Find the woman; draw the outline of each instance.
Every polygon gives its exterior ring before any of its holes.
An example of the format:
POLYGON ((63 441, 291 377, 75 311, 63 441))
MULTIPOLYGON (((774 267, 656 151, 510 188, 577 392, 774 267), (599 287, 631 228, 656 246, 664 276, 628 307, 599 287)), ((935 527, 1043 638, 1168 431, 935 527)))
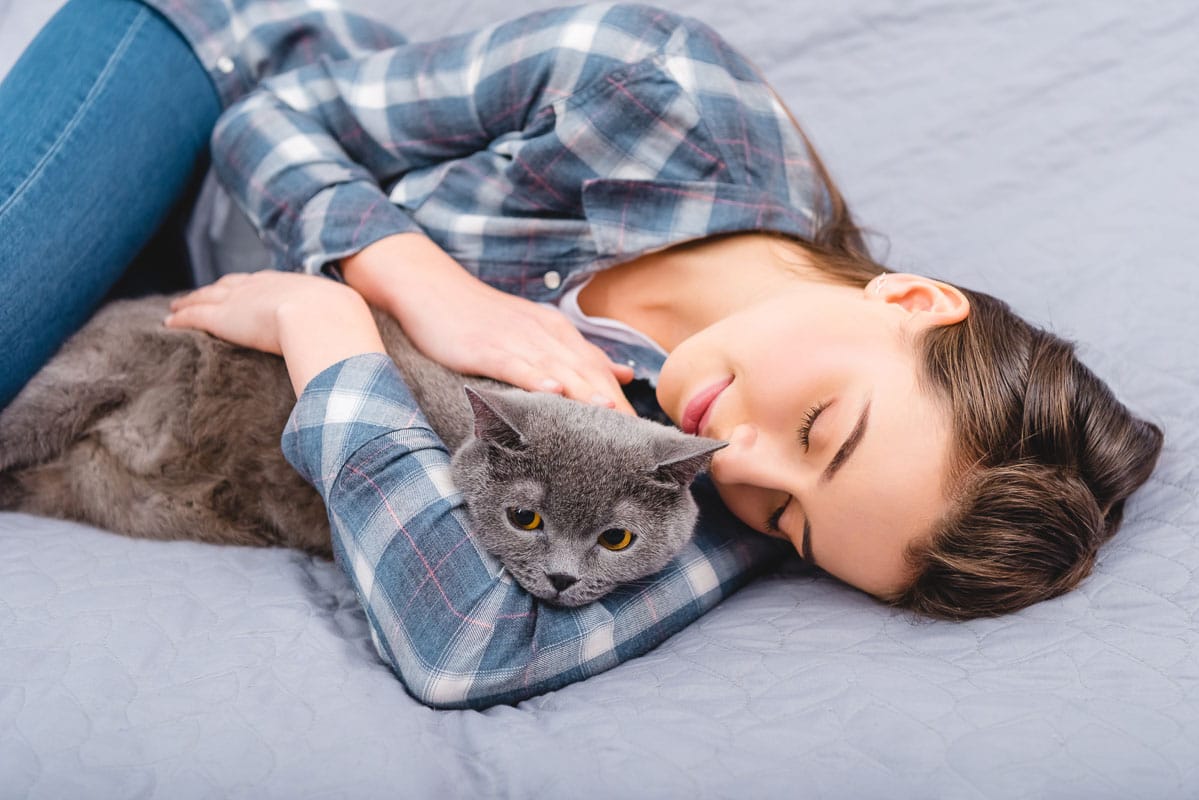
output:
MULTIPOLYGON (((422 349, 455 368, 630 411, 619 383, 652 384, 660 408, 682 428, 731 442, 713 460, 710 478, 725 507, 750 527, 784 541, 831 574, 889 602, 953 619, 1009 611, 1068 590, 1088 572, 1099 544, 1115 532, 1125 498, 1148 477, 1161 443, 1159 430, 1131 416, 1058 339, 1024 324, 997 300, 920 276, 890 273, 870 259, 843 201, 789 114, 753 67, 705 25, 651 7, 598 4, 536 13, 483 31, 416 45, 354 17, 287 4, 245 4, 228 19, 217 9, 155 0, 162 17, 128 0, 112 0, 127 16, 98 75, 119 77, 127 53, 173 54, 170 86, 140 85, 119 107, 149 117, 131 126, 165 153, 138 164, 100 152, 92 165, 136 172, 172 157, 174 186, 129 220, 97 220, 102 230, 146 231, 106 262, 112 282, 186 186, 216 110, 228 107, 212 134, 213 160, 222 180, 289 270, 225 278, 178 301, 169 321, 284 355, 298 396, 283 448, 327 500, 339 559, 361 594, 379 651, 422 701, 451 706, 511 701, 585 677, 648 649, 715 603, 779 553, 765 540, 732 531, 718 504, 707 503, 694 546, 654 580, 576 611, 539 606, 476 551, 444 472, 445 456, 382 350, 365 301, 391 310, 422 349), (164 115, 153 94, 183 94, 183 71, 195 80, 179 107, 164 115), (187 130, 191 149, 156 134, 168 124, 187 130)), ((83 29, 94 0, 72 0, 4 85, 31 85, 39 53, 60 52, 72 19, 83 29)), ((41 208, 25 225, 44 231, 46 209, 26 199, 50 183, 48 164, 77 150, 54 144, 0 208, 41 208)), ((58 275, 75 261, 52 249, 33 263, 58 275)), ((99 285, 75 304, 81 319, 108 288, 99 285)), ((102 120, 99 97, 98 80, 80 107, 102 120)), ((60 140, 87 127, 70 114, 60 140)))

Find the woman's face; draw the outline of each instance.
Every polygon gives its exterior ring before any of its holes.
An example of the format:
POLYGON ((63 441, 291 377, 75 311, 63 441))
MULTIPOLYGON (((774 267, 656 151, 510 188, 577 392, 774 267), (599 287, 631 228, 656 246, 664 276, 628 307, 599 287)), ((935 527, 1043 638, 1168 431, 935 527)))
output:
POLYGON ((724 502, 737 517, 758 531, 790 540, 801 554, 827 572, 876 596, 903 588, 909 577, 903 554, 908 543, 927 534, 946 510, 945 477, 950 451, 950 421, 945 411, 918 386, 919 363, 913 340, 921 327, 958 321, 969 312, 965 298, 954 288, 917 276, 893 274, 864 288, 803 284, 760 301, 696 333, 673 349, 661 372, 657 394, 662 407, 683 430, 730 442, 714 455, 709 473, 724 502))

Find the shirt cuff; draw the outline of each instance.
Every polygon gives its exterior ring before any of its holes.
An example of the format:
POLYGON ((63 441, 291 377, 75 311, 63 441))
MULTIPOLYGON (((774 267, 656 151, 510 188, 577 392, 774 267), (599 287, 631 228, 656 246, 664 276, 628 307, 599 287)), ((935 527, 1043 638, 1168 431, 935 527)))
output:
POLYGON ((398 431, 406 431, 406 441, 415 448, 423 447, 446 448, 431 428, 394 362, 383 353, 367 353, 349 357, 325 369, 310 381, 296 402, 282 435, 282 450, 288 462, 328 500, 328 491, 344 466, 361 447, 380 437, 398 431))
POLYGON ((275 267, 281 269, 299 269, 310 274, 337 275, 329 270, 342 258, 356 253, 378 240, 393 234, 424 231, 407 212, 393 204, 377 185, 362 180, 334 185, 322 190, 309 199, 300 215, 287 230, 280 231, 282 240, 288 243, 286 252, 278 254, 280 261, 275 267))

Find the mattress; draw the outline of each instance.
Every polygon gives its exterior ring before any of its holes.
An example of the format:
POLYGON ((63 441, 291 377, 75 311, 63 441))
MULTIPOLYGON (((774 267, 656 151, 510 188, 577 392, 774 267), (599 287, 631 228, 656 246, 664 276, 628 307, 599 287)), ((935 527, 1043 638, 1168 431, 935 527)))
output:
MULTIPOLYGON (((858 0, 854 3, 662 1, 710 23, 756 60, 807 130, 886 263, 996 293, 1034 321, 1079 342, 1084 359, 1133 409, 1165 428, 1167 440, 1159 468, 1127 508, 1125 525, 1078 591, 1003 618, 961 623, 933 622, 885 607, 796 561, 755 582, 652 652, 603 674, 513 706, 438 712, 415 703, 375 655, 361 609, 337 566, 293 552, 130 540, 80 525, 0 513, 0 797, 580 797, 1182 798, 1199 796, 1199 322, 1192 306, 1199 295, 1199 149, 1199 12, 1189 0, 1074 4, 858 0)), ((351 6, 384 17, 415 40, 458 31, 550 3, 451 0, 433 5, 357 0, 351 6)), ((0 72, 57 5, 0 0, 0 72)), ((216 215, 202 229, 218 258, 251 263, 255 256, 236 220, 216 215)))

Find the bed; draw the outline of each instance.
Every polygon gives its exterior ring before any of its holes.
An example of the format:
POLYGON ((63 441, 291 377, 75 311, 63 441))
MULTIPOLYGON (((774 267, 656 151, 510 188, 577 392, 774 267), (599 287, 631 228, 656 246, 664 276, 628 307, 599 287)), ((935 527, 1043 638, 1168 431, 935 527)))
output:
MULTIPOLYGON (((1004 618, 961 623, 930 622, 880 605, 795 561, 754 582, 665 644, 600 676, 521 703, 479 711, 436 711, 414 702, 373 652, 363 614, 338 567, 299 553, 131 540, 79 525, 0 513, 0 798, 115 797, 727 797, 1179 798, 1199 796, 1199 317, 1199 191, 1199 13, 1192 2, 996 3, 661 0, 660 4, 702 18, 755 59, 803 123, 862 222, 882 233, 873 244, 892 267, 922 271, 1002 296, 1030 318, 1080 342, 1084 358, 1132 408, 1166 429, 1167 443, 1158 470, 1128 506, 1125 526, 1078 591, 1004 618)), ((385 17, 415 40, 458 31, 551 3, 454 0, 433 4, 352 0, 351 7, 385 17)), ((58 4, 0 0, 0 73, 58 4)), ((235 218, 215 213, 194 234, 209 237, 215 259, 252 264, 255 248, 235 218)))

